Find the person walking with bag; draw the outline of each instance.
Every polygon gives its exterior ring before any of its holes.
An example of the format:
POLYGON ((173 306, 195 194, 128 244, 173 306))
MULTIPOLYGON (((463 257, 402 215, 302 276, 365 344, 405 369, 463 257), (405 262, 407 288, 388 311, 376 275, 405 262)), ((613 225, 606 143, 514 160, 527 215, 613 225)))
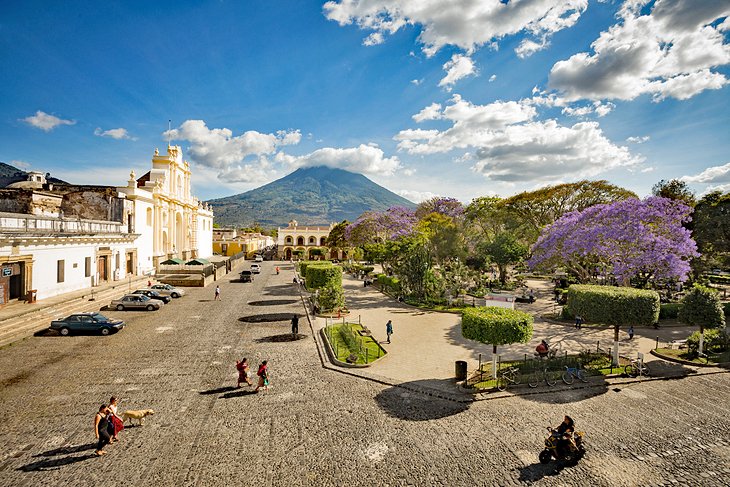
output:
POLYGON ((95 416, 94 424, 95 436, 98 441, 95 453, 97 456, 101 456, 105 454, 104 447, 110 443, 109 426, 109 421, 107 418, 109 411, 107 406, 104 403, 99 409, 95 416))
POLYGON ((267 392, 269 383, 268 374, 268 367, 267 362, 265 359, 260 365, 257 374, 259 378, 257 386, 254 392, 258 392, 259 389, 263 387, 267 392))
POLYGON ((391 342, 391 336, 393 333, 393 328, 392 321, 390 319, 386 324, 387 343, 390 344, 391 342))
POLYGON ((108 409, 110 413, 108 417, 111 426, 109 430, 111 437, 110 442, 118 441, 118 433, 124 429, 123 422, 121 418, 118 414, 118 402, 115 396, 111 396, 109 405, 108 409))
POLYGON ((241 388, 241 383, 245 382, 250 386, 254 386, 249 377, 250 374, 249 369, 249 365, 247 361, 247 358, 243 358, 242 361, 236 361, 236 368, 238 372, 238 377, 237 388, 241 388))

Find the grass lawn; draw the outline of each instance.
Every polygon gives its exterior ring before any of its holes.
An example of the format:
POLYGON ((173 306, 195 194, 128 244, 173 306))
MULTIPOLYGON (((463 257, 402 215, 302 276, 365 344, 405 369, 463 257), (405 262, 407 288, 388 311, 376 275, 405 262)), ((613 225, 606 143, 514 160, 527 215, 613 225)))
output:
POLYGON ((357 359, 356 364, 366 364, 372 362, 386 353, 380 346, 375 339, 369 336, 361 336, 358 332, 364 330, 362 325, 354 323, 341 323, 333 325, 327 327, 326 335, 335 354, 337 359, 342 362, 346 362, 348 357, 352 354, 357 355, 357 359), (347 335, 351 336, 350 340, 345 339, 347 335), (349 329, 352 333, 347 333, 349 329))
POLYGON ((730 350, 717 354, 709 354, 709 360, 702 358, 692 356, 686 349, 678 349, 660 348, 655 351, 661 355, 671 358, 679 359, 694 363, 701 364, 699 365, 725 363, 730 362, 730 350))

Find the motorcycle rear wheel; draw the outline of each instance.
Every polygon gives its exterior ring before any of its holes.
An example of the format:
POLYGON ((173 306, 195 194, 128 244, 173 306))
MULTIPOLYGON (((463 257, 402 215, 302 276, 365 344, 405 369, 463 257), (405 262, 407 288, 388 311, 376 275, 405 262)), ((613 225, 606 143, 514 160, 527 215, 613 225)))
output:
POLYGON ((540 463, 545 464, 549 463, 552 457, 552 453, 548 450, 542 450, 539 455, 539 459, 540 463))

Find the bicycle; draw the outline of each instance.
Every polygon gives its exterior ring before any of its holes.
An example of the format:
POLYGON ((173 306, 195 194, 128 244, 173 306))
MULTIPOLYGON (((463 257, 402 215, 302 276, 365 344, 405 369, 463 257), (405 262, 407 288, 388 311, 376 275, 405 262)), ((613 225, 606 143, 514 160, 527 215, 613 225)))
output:
POLYGON ((521 373, 518 367, 510 367, 499 372, 497 379, 497 386, 498 390, 502 391, 506 390, 508 385, 513 384, 517 385, 521 383, 521 373))
POLYGON ((642 360, 638 359, 632 359, 630 363, 625 366, 624 370, 627 375, 631 377, 644 376, 648 376, 650 373, 649 368, 642 360))
POLYGON ((531 373, 528 378, 528 386, 532 388, 536 388, 540 381, 543 379, 548 386, 553 386, 556 384, 560 374, 557 370, 553 370, 546 366, 543 370, 536 370, 531 373))
POLYGON ((590 380, 588 380, 587 372, 579 366, 571 367, 565 366, 565 370, 562 374, 562 379, 565 384, 570 385, 573 383, 575 378, 577 378, 582 382, 586 383, 590 380))

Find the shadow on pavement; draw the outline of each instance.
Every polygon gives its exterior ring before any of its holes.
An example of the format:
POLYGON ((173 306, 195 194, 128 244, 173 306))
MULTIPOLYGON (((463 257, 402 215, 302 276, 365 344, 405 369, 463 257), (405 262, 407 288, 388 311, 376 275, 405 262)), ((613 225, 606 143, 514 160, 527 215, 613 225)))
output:
POLYGON ((18 468, 18 470, 26 472, 53 470, 57 470, 64 466, 80 462, 91 459, 96 458, 96 454, 88 454, 81 456, 71 456, 52 459, 47 459, 29 463, 18 468))
POLYGON ((227 399, 246 396, 258 394, 252 389, 249 390, 245 389, 241 389, 234 392, 230 392, 226 393, 221 396, 220 395, 220 399, 227 399))
POLYGON ((544 477, 557 475, 565 468, 571 466, 564 462, 556 461, 552 461, 547 464, 536 463, 526 466, 520 468, 520 475, 518 480, 523 483, 530 483, 541 480, 544 477))
POLYGON ((303 339, 307 337, 307 335, 301 334, 297 334, 295 335, 291 333, 286 333, 284 334, 275 335, 258 338, 253 340, 256 343, 273 343, 290 342, 299 340, 303 339))
POLYGON ((449 379, 427 379, 404 383, 381 391, 375 398, 378 405, 384 412, 393 417, 404 420, 413 421, 427 421, 452 416, 463 412, 469 408, 470 403, 454 401, 431 396, 432 393, 437 394, 446 387, 453 390, 453 381, 449 379), (417 392, 420 388, 424 392, 417 392))
POLYGON ((247 323, 266 323, 273 322, 290 321, 295 316, 303 316, 297 313, 271 313, 267 314, 261 314, 245 316, 238 319, 239 321, 247 323))
POLYGON ((298 296, 297 286, 293 284, 278 285, 274 286, 267 286, 262 293, 263 295, 278 296, 283 296, 294 297, 298 296))
POLYGON ((204 391, 199 391, 200 396, 201 395, 211 395, 216 394, 223 393, 236 390, 236 388, 232 386, 227 386, 225 387, 219 387, 221 388, 212 389, 204 391))
POLYGON ((57 448, 40 453, 33 456, 35 457, 43 457, 56 456, 70 454, 94 449, 97 443, 89 443, 85 444, 70 446, 72 445, 57 448))
POLYGON ((248 305, 253 306, 272 306, 290 304, 297 303, 298 300, 294 299, 279 299, 277 300, 264 300, 254 301, 248 302, 248 305))

